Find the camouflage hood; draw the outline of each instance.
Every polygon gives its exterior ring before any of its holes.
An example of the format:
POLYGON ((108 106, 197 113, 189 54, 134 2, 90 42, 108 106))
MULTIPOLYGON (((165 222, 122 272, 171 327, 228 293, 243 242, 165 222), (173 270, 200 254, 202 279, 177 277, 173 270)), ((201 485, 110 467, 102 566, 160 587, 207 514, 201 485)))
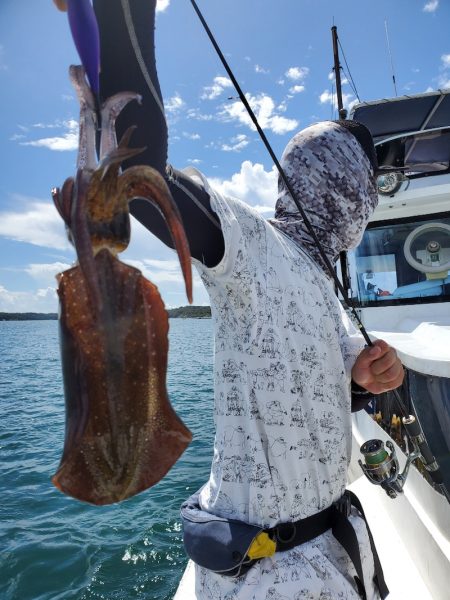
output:
MULTIPOLYGON (((333 121, 326 121, 311 126, 296 134, 288 144, 281 159, 281 164, 292 186, 298 200, 304 209, 329 259, 334 262, 341 251, 353 248, 359 243, 365 228, 378 202, 378 198, 373 168, 364 150, 354 135, 346 128, 333 121)), ((275 218, 270 220, 272 224, 297 242, 318 263, 325 268, 317 247, 308 231, 300 214, 283 181, 279 179, 275 218)))

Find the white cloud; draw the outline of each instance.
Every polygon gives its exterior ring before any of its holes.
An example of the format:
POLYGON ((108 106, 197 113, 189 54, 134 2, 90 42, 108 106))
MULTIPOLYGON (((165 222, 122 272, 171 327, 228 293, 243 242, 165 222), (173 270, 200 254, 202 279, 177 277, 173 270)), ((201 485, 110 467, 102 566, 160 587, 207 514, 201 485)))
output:
POLYGON ((194 158, 196 159, 187 159, 187 163, 188 162, 195 165, 201 164, 203 161, 200 159, 194 158))
POLYGON ((24 270, 34 279, 38 282, 40 286, 46 286, 51 287, 52 284, 55 285, 55 278, 57 274, 69 269, 72 265, 61 262, 56 262, 52 263, 33 263, 28 265, 24 270))
POLYGON ((192 108, 187 110, 187 118, 202 121, 210 121, 214 119, 214 116, 210 114, 205 114, 200 112, 198 108, 192 108))
POLYGON ((231 139, 231 144, 223 144, 221 147, 222 150, 228 152, 239 152, 249 144, 249 140, 247 136, 242 134, 236 136, 231 139))
MULTIPOLYGON (((320 104, 331 104, 337 110, 337 97, 335 93, 332 94, 327 88, 319 97, 320 104)), ((342 98, 344 107, 349 111, 358 101, 353 94, 347 94, 343 93, 342 98)))
POLYGON ((444 68, 450 68, 450 54, 445 54, 441 56, 441 60, 444 68))
POLYGON ((193 140, 199 140, 201 136, 197 133, 195 133, 183 132, 183 137, 193 140))
POLYGON ((56 291, 54 287, 42 288, 29 292, 20 292, 8 290, 4 286, 0 286, 0 312, 27 312, 56 313, 58 306, 56 291))
MULTIPOLYGON (((67 130, 62 135, 54 137, 48 137, 25 142, 20 142, 20 145, 38 147, 44 147, 54 151, 70 151, 78 149, 78 122, 74 120, 70 120, 62 122, 62 126, 67 130)), ((32 126, 39 129, 59 127, 59 125, 55 124, 47 125, 40 123, 38 123, 32 126)))
POLYGON ((177 92, 175 95, 167 99, 164 103, 165 109, 167 113, 176 113, 185 107, 185 102, 177 92))
POLYGON ((448 75, 446 76, 444 76, 440 77, 438 82, 439 84, 439 89, 450 89, 450 76, 448 75))
POLYGON ((240 172, 236 173, 229 179, 225 180, 214 178, 209 178, 211 185, 223 194, 238 198, 263 213, 269 213, 269 217, 273 215, 277 194, 277 188, 278 174, 275 166, 269 171, 265 171, 263 165, 258 163, 253 163, 247 160, 242 163, 240 172))
POLYGON ((309 73, 309 68, 307 67, 291 67, 286 71, 285 76, 290 79, 294 81, 300 81, 304 80, 309 73))
POLYGON ((167 9, 170 4, 170 0, 157 0, 156 8, 156 12, 163 12, 167 9))
POLYGON ((423 11, 425 12, 432 13, 436 11, 439 5, 439 0, 429 0, 423 7, 423 11))
MULTIPOLYGON (((260 126, 264 129, 268 129, 277 134, 281 135, 293 130, 298 127, 298 121, 277 115, 275 104, 272 98, 265 94, 254 96, 247 94, 246 97, 259 122, 260 126)), ((225 121, 237 121, 249 127, 254 130, 254 126, 244 106, 239 100, 230 104, 225 105, 220 115, 225 121)))
POLYGON ((255 66, 255 72, 257 73, 266 74, 270 73, 268 72, 270 71, 257 64, 255 66))
POLYGON ((335 103, 335 94, 333 94, 328 90, 326 90, 320 95, 319 99, 321 104, 328 103, 335 103))
POLYGON ((219 96, 223 93, 224 89, 234 87, 230 79, 222 76, 214 77, 213 85, 204 87, 201 99, 213 100, 219 96))
POLYGON ((16 197, 17 203, 22 205, 22 210, 17 212, 9 211, 0 213, 0 235, 12 240, 29 243, 38 246, 63 250, 71 248, 66 236, 64 224, 56 209, 51 201, 45 202, 35 199, 16 197))
POLYGON ((2 45, 0 45, 0 71, 9 69, 8 68, 8 66, 6 65, 4 57, 5 53, 4 46, 2 45))
POLYGON ((301 85, 295 85, 289 89, 289 92, 292 94, 297 94, 302 92, 305 90, 305 86, 301 85))
POLYGON ((144 275, 147 278, 156 284, 164 282, 174 282, 179 281, 180 275, 180 266, 178 260, 168 260, 146 259, 145 258, 140 260, 126 259, 124 262, 133 266, 141 271, 144 275))

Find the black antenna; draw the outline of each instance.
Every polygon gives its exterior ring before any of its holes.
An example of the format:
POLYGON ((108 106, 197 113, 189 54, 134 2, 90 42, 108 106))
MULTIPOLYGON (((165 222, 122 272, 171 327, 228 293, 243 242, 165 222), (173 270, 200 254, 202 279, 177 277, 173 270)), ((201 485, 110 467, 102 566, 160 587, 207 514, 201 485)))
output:
POLYGON ((385 26, 386 40, 388 52, 390 60, 390 64, 391 68, 393 85, 394 87, 395 96, 398 96, 395 74, 392 55, 390 45, 389 37, 387 20, 385 20, 385 26))
POLYGON ((334 66, 335 79, 336 83, 336 90, 338 109, 339 119, 344 120, 347 116, 347 110, 343 106, 342 90, 341 79, 341 67, 339 59, 338 44, 337 28, 334 24, 331 29, 333 46, 334 66))

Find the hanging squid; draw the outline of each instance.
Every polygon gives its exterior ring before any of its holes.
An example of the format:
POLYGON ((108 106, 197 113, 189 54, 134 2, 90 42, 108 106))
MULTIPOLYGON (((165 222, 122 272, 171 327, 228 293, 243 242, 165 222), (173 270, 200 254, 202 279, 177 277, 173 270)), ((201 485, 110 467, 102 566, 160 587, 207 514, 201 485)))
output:
POLYGON ((98 505, 118 502, 150 487, 163 477, 186 448, 192 437, 169 403, 166 387, 168 316, 157 288, 136 269, 121 262, 116 256, 128 246, 130 236, 129 201, 136 196, 152 201, 165 217, 179 256, 189 301, 192 295, 191 270, 189 248, 178 210, 161 175, 149 166, 134 166, 120 173, 121 162, 142 151, 128 148, 132 127, 117 146, 114 121, 127 102, 140 99, 136 94, 125 92, 108 99, 102 107, 101 120, 100 160, 97 166, 95 150, 97 122, 94 97, 86 81, 84 67, 70 67, 70 75, 80 101, 80 135, 76 177, 67 179, 61 189, 52 190, 54 203, 65 224, 78 258, 76 265, 57 276, 60 307, 60 337, 66 408, 65 442, 60 465, 52 480, 56 487, 75 498, 98 505))

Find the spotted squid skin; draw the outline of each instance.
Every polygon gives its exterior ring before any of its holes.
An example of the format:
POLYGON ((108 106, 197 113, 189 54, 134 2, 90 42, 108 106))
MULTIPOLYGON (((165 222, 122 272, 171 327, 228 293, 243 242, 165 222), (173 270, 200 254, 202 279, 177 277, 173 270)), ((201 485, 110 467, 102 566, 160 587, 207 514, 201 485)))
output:
POLYGON ((84 277, 78 266, 60 275, 58 292, 61 304, 60 332, 67 413, 65 443, 61 463, 52 481, 62 491, 80 500, 99 505, 117 502, 145 490, 160 480, 184 451, 193 437, 170 405, 165 387, 168 349, 168 317, 156 286, 144 278, 138 270, 122 263, 105 249, 94 257, 102 294, 114 300, 109 304, 101 326, 92 318, 84 277))

